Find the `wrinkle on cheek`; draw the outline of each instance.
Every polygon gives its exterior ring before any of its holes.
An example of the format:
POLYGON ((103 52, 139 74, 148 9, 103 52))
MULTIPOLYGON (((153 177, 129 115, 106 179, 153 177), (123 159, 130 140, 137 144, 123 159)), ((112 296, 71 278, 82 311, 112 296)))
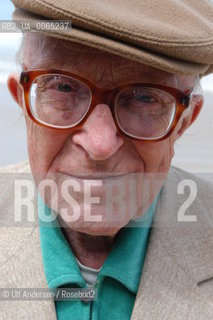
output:
POLYGON ((45 148, 43 148, 42 143, 43 140, 36 131, 36 130, 33 125, 28 128, 28 148, 29 158, 32 170, 38 173, 45 171, 45 148))
POLYGON ((159 142, 144 142, 146 143, 136 141, 134 142, 134 146, 140 158, 144 165, 144 172, 156 173, 159 172, 166 172, 169 170, 172 158, 174 154, 174 143, 172 138, 167 139, 167 140, 159 142))
POLYGON ((174 156, 174 144, 173 137, 170 137, 169 139, 165 141, 164 151, 163 154, 162 161, 159 167, 159 171, 161 172, 165 172, 169 171, 169 170, 173 156, 174 156))
MULTIPOLYGON (((69 133, 61 133, 56 135, 54 132, 50 133, 51 136, 49 136, 47 144, 47 159, 48 157, 47 166, 47 171, 50 172, 53 166, 54 170, 53 171, 57 172, 57 161, 61 162, 60 161, 61 157, 63 159, 64 154, 70 154, 69 143, 70 145, 71 134, 69 133)), ((70 162, 70 158, 69 156, 69 160, 70 162)))
POLYGON ((32 171, 39 173, 47 173, 50 168, 53 162, 62 148, 65 139, 64 135, 57 135, 54 131, 43 128, 35 124, 28 118, 26 122, 27 126, 27 132, 28 148, 29 160, 31 165, 32 171))

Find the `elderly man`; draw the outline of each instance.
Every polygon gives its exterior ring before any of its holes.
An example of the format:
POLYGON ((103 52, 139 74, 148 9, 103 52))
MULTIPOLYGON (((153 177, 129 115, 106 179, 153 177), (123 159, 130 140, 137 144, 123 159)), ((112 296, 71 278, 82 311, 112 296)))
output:
MULTIPOLYGON (((97 288, 97 294, 93 302, 81 299, 65 301, 3 301, 0 310, 1 319, 167 319, 212 319, 213 307, 211 295, 213 288, 213 270, 212 187, 205 182, 178 169, 170 169, 175 143, 195 120, 203 106, 203 99, 199 85, 200 76, 211 72, 213 63, 213 5, 207 1, 199 2, 195 0, 170 1, 164 5, 156 0, 146 1, 100 2, 41 0, 12 0, 16 6, 15 19, 31 19, 31 28, 36 32, 24 34, 23 41, 18 55, 22 68, 22 74, 11 74, 8 80, 8 87, 13 97, 22 109, 26 120, 30 168, 38 191, 38 216, 43 212, 47 216, 56 213, 56 225, 52 221, 43 226, 40 218, 39 233, 37 227, 20 230, 13 228, 3 229, 1 244, 3 251, 0 282, 2 288, 97 288), (65 30, 38 30, 37 19, 63 19, 72 20, 72 27, 65 30), (186 185, 189 191, 185 197, 180 196, 186 185), (42 183, 54 190, 49 193, 42 183)), ((2 205, 8 215, 12 208, 11 192, 5 187, 2 205)), ((2 170, 6 172, 26 172, 29 168, 25 163, 2 170)))

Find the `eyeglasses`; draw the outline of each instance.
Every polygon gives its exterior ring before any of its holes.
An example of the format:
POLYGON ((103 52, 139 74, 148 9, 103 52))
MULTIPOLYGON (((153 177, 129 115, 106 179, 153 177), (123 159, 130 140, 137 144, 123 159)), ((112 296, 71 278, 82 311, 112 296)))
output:
POLYGON ((32 121, 41 126, 58 130, 69 130, 79 128, 89 116, 97 104, 104 103, 109 106, 118 131, 123 133, 132 138, 139 140, 158 141, 166 139, 173 131, 184 110, 189 107, 190 97, 192 97, 177 89, 157 84, 143 83, 134 83, 122 85, 111 90, 105 90, 98 88, 85 79, 79 76, 66 71, 50 70, 34 70, 21 72, 20 82, 24 90, 24 95, 25 107, 28 115, 32 121))

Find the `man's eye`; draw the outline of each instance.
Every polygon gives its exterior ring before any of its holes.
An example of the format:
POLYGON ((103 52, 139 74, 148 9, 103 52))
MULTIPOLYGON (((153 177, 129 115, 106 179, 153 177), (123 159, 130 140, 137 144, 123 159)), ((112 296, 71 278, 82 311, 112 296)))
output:
POLYGON ((152 103, 156 102, 156 100, 153 96, 149 95, 139 95, 135 97, 136 100, 140 102, 148 103, 152 103))
POLYGON ((71 92, 74 90, 72 88, 69 84, 63 83, 60 84, 59 83, 57 87, 58 91, 65 92, 71 92))

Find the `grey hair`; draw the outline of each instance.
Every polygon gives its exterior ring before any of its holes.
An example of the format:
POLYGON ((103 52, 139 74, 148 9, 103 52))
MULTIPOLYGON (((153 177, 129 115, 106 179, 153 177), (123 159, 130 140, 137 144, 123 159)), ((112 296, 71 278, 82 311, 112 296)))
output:
MULTIPOLYGON (((77 43, 72 42, 72 48, 70 48, 70 41, 68 40, 47 36, 36 32, 27 32, 23 34, 23 35, 20 47, 16 55, 16 61, 18 65, 22 66, 25 62, 31 64, 33 57, 42 55, 42 58, 48 58, 50 53, 54 51, 57 47, 62 48, 66 48, 67 50, 71 50, 74 48, 78 55, 80 59, 80 53, 85 53, 85 45, 77 43)), ((103 55, 102 51, 91 47, 87 47, 87 54, 95 56, 99 55, 103 55)))
POLYGON ((30 62, 33 57, 42 52, 42 56, 44 56, 46 51, 47 52, 48 52, 47 47, 52 50, 53 50, 59 45, 60 39, 55 38, 55 41, 49 41, 49 37, 47 37, 37 33, 31 33, 27 32, 23 34, 20 46, 18 51, 16 55, 16 61, 18 65, 22 66, 25 62, 25 61, 29 61, 30 62))

